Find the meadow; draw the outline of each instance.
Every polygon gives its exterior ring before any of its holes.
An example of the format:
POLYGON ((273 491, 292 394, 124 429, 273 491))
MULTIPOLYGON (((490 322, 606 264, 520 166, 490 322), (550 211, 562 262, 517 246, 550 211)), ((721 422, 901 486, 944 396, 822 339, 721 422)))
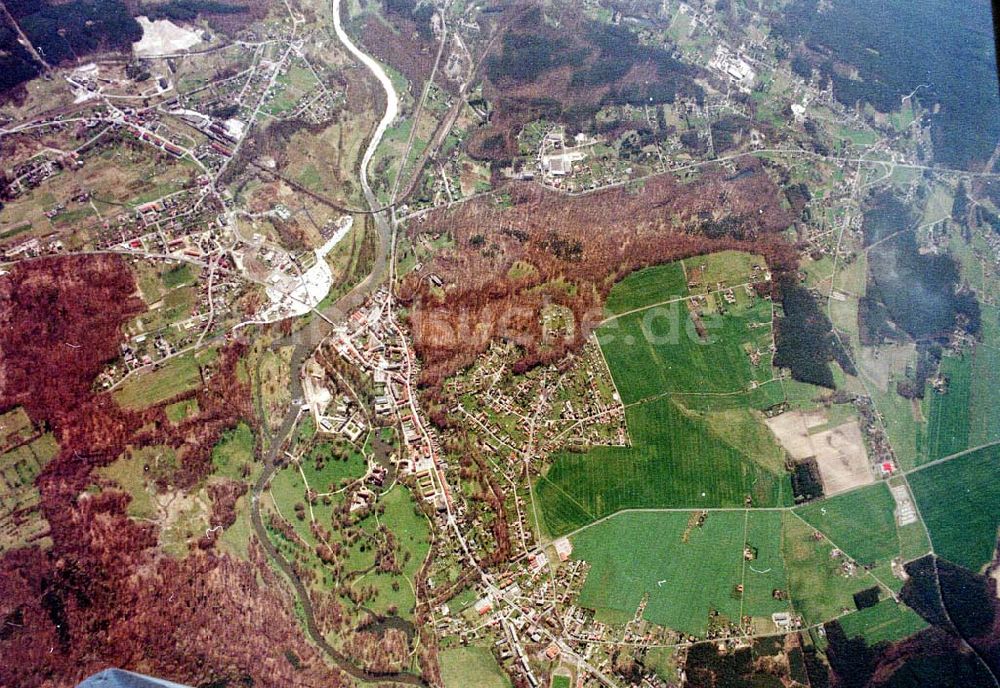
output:
POLYGON ((788 601, 774 600, 771 591, 788 589, 782 551, 782 524, 780 511, 710 511, 701 526, 697 522, 698 512, 678 511, 644 512, 625 512, 585 530, 573 537, 574 557, 587 561, 592 566, 579 599, 581 606, 597 610, 599 616, 607 617, 609 609, 622 619, 630 619, 644 596, 648 596, 644 619, 690 634, 703 635, 708 629, 712 610, 735 623, 742 615, 769 618, 772 613, 789 609, 788 601), (743 555, 745 542, 753 549, 756 558, 746 562, 743 555), (745 587, 742 596, 736 589, 742 582, 745 587))
POLYGON ((633 615, 644 595, 649 596, 644 618, 655 623, 688 633, 702 635, 708 630, 710 609, 736 622, 740 615, 740 601, 734 591, 742 579, 743 559, 744 511, 710 513, 702 526, 691 525, 693 512, 627 512, 585 530, 573 539, 573 556, 592 564, 579 599, 581 606, 594 609, 608 608, 633 615))
POLYGON ((996 545, 998 521, 1000 510, 1000 482, 995 478, 1000 467, 1000 446, 995 445, 973 451, 954 459, 922 469, 911 474, 908 478, 918 506, 929 531, 935 552, 940 556, 954 563, 976 571, 992 559, 996 545))
POLYGON ((213 470, 214 474, 235 479, 243 479, 244 466, 254 460, 254 437, 252 429, 245 422, 240 422, 235 428, 224 433, 213 449, 212 454, 213 470))
POLYGON ((317 442, 301 460, 301 467, 311 489, 321 494, 338 490, 345 484, 364 475, 367 468, 367 462, 364 456, 352 447, 338 448, 327 442, 317 442))
POLYGON ((200 351, 182 354, 168 359, 158 368, 152 371, 130 376, 113 394, 116 401, 122 408, 139 409, 154 405, 181 393, 200 386, 202 381, 199 370, 201 366, 210 364, 215 358, 217 353, 214 347, 200 351))
POLYGON ((415 584, 417 573, 424 562, 430 549, 430 525, 426 517, 418 511, 412 493, 402 485, 398 485, 379 500, 386 509, 381 516, 368 518, 383 526, 394 536, 398 547, 397 558, 403 566, 399 574, 373 572, 355 581, 353 585, 372 586, 376 597, 365 605, 370 609, 381 614, 394 613, 410 619, 416 607, 415 584))

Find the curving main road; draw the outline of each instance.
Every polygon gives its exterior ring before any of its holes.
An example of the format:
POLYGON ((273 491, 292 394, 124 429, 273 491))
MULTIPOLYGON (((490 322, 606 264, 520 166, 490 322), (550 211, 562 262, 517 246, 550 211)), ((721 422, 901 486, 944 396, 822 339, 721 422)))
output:
MULTIPOLYGON (((391 231, 383 209, 378 208, 378 201, 368 182, 367 168, 387 129, 398 115, 398 99, 389 77, 377 62, 358 48, 343 30, 340 14, 341 0, 332 0, 331 6, 336 34, 347 50, 373 73, 387 94, 387 108, 371 138, 361 162, 359 174, 364 195, 373 217, 379 236, 379 245, 372 271, 361 283, 322 312, 322 317, 314 317, 311 322, 300 330, 275 342, 272 348, 294 345, 291 361, 291 395, 293 400, 303 397, 299 371, 307 357, 312 353, 329 331, 330 323, 343 321, 350 312, 362 304, 371 292, 382 282, 386 272, 391 231)), ((258 540, 269 558, 290 580, 303 610, 308 635, 315 644, 346 673, 364 682, 390 682, 421 686, 428 685, 419 675, 407 672, 371 672, 357 666, 327 641, 317 624, 308 590, 289 563, 270 541, 261 516, 260 498, 278 468, 277 460, 299 416, 299 408, 293 404, 288 410, 278 431, 269 438, 269 447, 263 472, 253 487, 251 498, 251 522, 258 540)))

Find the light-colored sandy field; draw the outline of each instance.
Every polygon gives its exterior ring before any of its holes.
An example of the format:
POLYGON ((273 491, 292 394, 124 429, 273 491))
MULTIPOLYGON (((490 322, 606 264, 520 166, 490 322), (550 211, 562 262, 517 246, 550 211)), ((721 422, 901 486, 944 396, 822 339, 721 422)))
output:
POLYGON ((789 454, 797 461, 812 457, 816 459, 826 495, 874 482, 875 478, 869 462, 858 422, 851 421, 821 432, 810 434, 809 429, 824 425, 827 416, 821 411, 793 411, 768 419, 766 423, 789 454))

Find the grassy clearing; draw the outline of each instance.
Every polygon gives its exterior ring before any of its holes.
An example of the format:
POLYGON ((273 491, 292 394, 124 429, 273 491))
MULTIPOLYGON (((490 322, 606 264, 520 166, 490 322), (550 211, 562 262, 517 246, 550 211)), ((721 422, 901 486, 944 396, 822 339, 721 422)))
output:
POLYGON ((900 544, 894 516, 895 503, 885 483, 876 483, 865 488, 812 503, 796 509, 795 512, 816 529, 821 531, 855 560, 864 564, 877 564, 885 562, 900 554, 900 544))
POLYGON ((925 396, 928 400, 929 411, 926 434, 921 444, 924 461, 930 461, 962 451, 969 447, 972 373, 972 357, 945 356, 941 361, 940 373, 948 379, 947 393, 943 394, 937 392, 928 385, 925 396))
POLYGON ((130 495, 131 499, 126 509, 126 513, 133 518, 153 519, 157 514, 157 510, 145 481, 143 461, 134 455, 126 453, 107 466, 98 469, 97 474, 104 478, 115 481, 122 490, 130 495))
POLYGON ((590 562, 591 568, 579 599, 581 605, 588 608, 610 609, 629 614, 635 612, 644 595, 649 596, 644 616, 647 620, 687 633, 703 635, 709 627, 709 611, 714 610, 734 621, 739 619, 741 604, 735 588, 742 580, 745 512, 735 511, 709 514, 702 526, 692 525, 692 514, 687 512, 632 512, 621 514, 584 531, 574 538, 574 557, 590 562))
POLYGON ((194 283, 195 277, 189 264, 182 263, 168 268, 161 273, 161 277, 163 284, 166 289, 172 289, 183 286, 186 286, 194 283))
POLYGON ((894 642, 908 637, 922 630, 928 626, 927 622, 914 611, 902 604, 899 604, 887 597, 874 606, 856 612, 844 617, 840 622, 845 634, 850 638, 862 636, 870 647, 881 642, 894 642))
POLYGON ((840 570, 842 559, 831 557, 832 545, 822 539, 815 539, 813 528, 791 513, 786 512, 782 514, 783 534, 783 549, 788 579, 788 587, 793 607, 809 624, 827 621, 855 608, 852 598, 853 594, 874 584, 874 580, 866 575, 845 576, 840 570))
POLYGON ((441 677, 445 688, 509 688, 511 684, 509 678, 502 672, 489 648, 472 646, 451 648, 440 652, 441 677))
POLYGON ((246 423, 240 422, 236 428, 225 433, 213 449, 212 458, 215 474, 221 476, 237 479, 244 479, 244 466, 253 462, 254 458, 253 452, 255 439, 252 430, 246 423))
POLYGON ((214 348, 184 354, 169 359, 158 369, 130 377, 114 394, 114 398, 121 407, 131 409, 141 409, 157 404, 185 391, 196 388, 201 384, 200 367, 213 361, 217 353, 214 348))
POLYGON ((687 296, 688 292, 683 267, 679 261, 647 268, 634 272, 612 288, 605 305, 605 310, 612 314, 617 314, 659 303, 678 297, 687 296))
POLYGON ((936 553, 952 562, 976 571, 991 560, 995 549, 1000 510, 1000 482, 997 478, 1000 471, 1000 446, 992 446, 971 452, 955 459, 923 469, 909 476, 909 481, 919 508, 929 531, 936 553))
POLYGON ((629 408, 625 414, 633 443, 631 448, 596 447, 584 454, 563 452, 556 455, 554 464, 536 486, 548 530, 554 534, 567 533, 587 523, 625 508, 686 507, 742 507, 747 496, 752 496, 754 506, 790 505, 791 491, 787 475, 769 472, 750 459, 738 445, 730 444, 711 433, 703 420, 686 412, 672 400, 664 398, 629 408))
POLYGON ((180 401, 167 406, 164 410, 169 421, 175 424, 181 423, 189 417, 198 413, 199 408, 197 400, 193 398, 180 401))

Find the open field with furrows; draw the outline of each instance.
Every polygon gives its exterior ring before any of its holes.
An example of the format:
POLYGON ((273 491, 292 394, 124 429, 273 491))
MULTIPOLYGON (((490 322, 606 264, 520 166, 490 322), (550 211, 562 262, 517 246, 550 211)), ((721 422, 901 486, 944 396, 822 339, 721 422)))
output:
POLYGON ((982 327, 981 332, 982 341, 976 344, 972 359, 972 373, 970 397, 969 445, 976 446, 1000 439, 1000 308, 989 306, 981 306, 982 327))
POLYGON ((834 547, 822 537, 815 537, 816 530, 789 511, 782 514, 783 534, 782 545, 788 579, 788 589, 792 605, 796 612, 802 615, 807 624, 825 622, 855 608, 853 594, 876 584, 873 578, 860 570, 849 576, 842 571, 843 557, 835 558, 830 555, 834 547))
POLYGON ((500 669, 490 649, 486 647, 471 646, 451 648, 440 652, 441 678, 446 688, 510 688, 510 680, 500 669))
POLYGON ((621 509, 644 507, 742 507, 749 495, 754 506, 791 505, 791 490, 787 474, 770 472, 759 465, 736 443, 732 444, 711 433, 705 423, 667 397, 628 408, 626 418, 632 442, 631 448, 596 447, 583 454, 564 452, 557 454, 548 473, 538 481, 536 488, 542 507, 548 530, 554 534, 565 533, 621 509))
POLYGON ((688 291, 682 262, 678 261, 639 270, 632 274, 613 288, 609 294, 604 307, 610 314, 619 314, 688 295, 688 291))
POLYGON ((843 618, 840 623, 848 638, 862 636, 870 647, 881 642, 896 642, 925 629, 928 625, 916 612, 902 604, 894 602, 891 598, 885 598, 874 606, 853 613, 843 618))
POLYGON ((910 475, 909 479, 918 507, 929 530, 935 552, 943 558, 976 571, 992 559, 996 546, 998 524, 1000 519, 1000 482, 997 477, 1000 466, 1000 446, 996 445, 973 451, 954 459, 922 469, 910 475))
POLYGON ((770 301, 759 300, 753 305, 734 305, 724 316, 701 308, 703 315, 689 316, 687 303, 680 302, 623 315, 603 325, 597 333, 617 387, 625 404, 667 393, 675 395, 688 407, 718 409, 722 407, 745 406, 766 407, 784 400, 780 384, 767 382, 775 376, 771 366, 772 318, 770 301), (753 366, 750 354, 755 351, 761 355, 758 364, 753 366), (695 316, 704 328, 704 336, 698 332, 695 316))
POLYGON ((928 385, 925 394, 925 404, 928 409, 926 430, 921 435, 921 452, 922 462, 935 460, 964 450, 969 447, 970 422, 971 418, 971 388, 972 358, 967 355, 962 357, 946 356, 941 361, 939 373, 947 379, 947 388, 945 393, 938 392, 928 385))
POLYGON ((692 317, 687 300, 649 308, 692 283, 700 293, 762 277, 762 259, 747 253, 727 251, 649 268, 631 274, 612 288, 608 303, 622 314, 609 319, 598 331, 598 339, 616 385, 624 403, 631 447, 595 447, 584 453, 556 453, 552 466, 537 484, 548 531, 556 534, 569 532, 617 510, 629 508, 746 506, 778 506, 792 503, 783 452, 757 410, 785 401, 783 384, 773 380, 771 349, 772 304, 736 288, 729 304, 719 293, 702 296, 692 317), (698 318, 705 340, 691 318, 698 318))
MULTIPOLYGON (((878 483, 854 491, 818 501, 795 509, 795 513, 825 535, 848 555, 862 564, 882 564, 901 554, 900 540, 894 515, 895 503, 885 483, 878 483)), ((919 529, 920 524, 911 524, 919 529)))

